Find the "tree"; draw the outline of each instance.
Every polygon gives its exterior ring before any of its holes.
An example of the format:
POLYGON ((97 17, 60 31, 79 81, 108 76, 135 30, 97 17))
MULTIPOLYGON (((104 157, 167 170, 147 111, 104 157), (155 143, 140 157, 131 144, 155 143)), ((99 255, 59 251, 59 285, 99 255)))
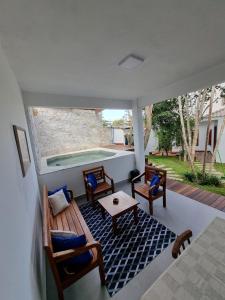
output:
POLYGON ((113 127, 117 127, 124 126, 124 119, 117 119, 113 121, 112 124, 113 127))
POLYGON ((159 103, 155 104, 154 104, 153 108, 152 117, 152 126, 155 131, 157 135, 159 140, 160 150, 165 150, 168 156, 168 152, 172 147, 172 143, 175 141, 180 141, 181 133, 181 127, 178 110, 178 103, 176 98, 172 98, 174 99, 169 99, 159 103))
POLYGON ((173 139, 167 130, 160 129, 157 133, 158 140, 159 146, 159 150, 164 150, 166 152, 166 156, 168 156, 168 152, 172 149, 173 139))
POLYGON ((182 131, 182 136, 186 152, 188 156, 190 162, 191 168, 193 173, 195 173, 194 165, 194 161, 192 157, 192 153, 191 151, 192 145, 190 145, 190 139, 188 144, 188 139, 187 137, 185 125, 184 118, 183 110, 182 105, 182 98, 180 95, 178 98, 179 112, 181 125, 182 131))
POLYGON ((150 105, 145 107, 145 128, 144 145, 145 150, 146 148, 151 134, 152 122, 152 116, 153 104, 150 105))
POLYGON ((205 143, 204 153, 203 160, 203 167, 202 172, 203 176, 205 176, 206 162, 206 158, 208 146, 209 138, 210 129, 212 117, 213 100, 214 99, 215 91, 215 86, 213 86, 211 92, 211 94, 209 98, 209 109, 208 118, 206 134, 205 143))

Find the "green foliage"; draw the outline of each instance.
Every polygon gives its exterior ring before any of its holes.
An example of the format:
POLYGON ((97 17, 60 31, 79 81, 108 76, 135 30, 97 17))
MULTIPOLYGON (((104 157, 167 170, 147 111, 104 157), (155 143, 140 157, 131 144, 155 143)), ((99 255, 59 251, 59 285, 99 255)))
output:
POLYGON ((167 130, 164 130, 160 129, 157 133, 158 140, 159 146, 159 150, 165 150, 168 155, 168 151, 172 149, 173 137, 167 130))
POLYGON ((116 119, 118 120, 114 120, 112 123, 113 128, 114 127, 121 126, 125 125, 124 119, 116 119))
POLYGON ((174 140, 178 146, 182 143, 182 134, 181 129, 180 118, 178 112, 178 102, 176 98, 172 98, 174 99, 169 99, 159 103, 154 104, 153 108, 152 127, 156 132, 158 137, 159 143, 159 150, 164 150, 167 152, 171 150, 174 140))
POLYGON ((184 175, 185 179, 186 179, 191 182, 195 182, 199 184, 200 185, 215 186, 217 187, 221 185, 221 179, 214 175, 208 174, 203 175, 203 173, 198 171, 196 175, 191 172, 185 172, 184 175))
MULTIPOLYGON (((151 155, 150 157, 149 155, 149 162, 150 162, 157 165, 163 165, 167 168, 168 168, 172 169, 175 173, 176 174, 181 176, 181 177, 185 174, 183 173, 187 173, 191 172, 190 164, 186 161, 179 160, 177 157, 156 156, 155 156, 151 155)), ((190 185, 195 186, 202 189, 225 196, 225 186, 222 182, 220 186, 210 185, 201 185, 196 181, 189 181, 186 177, 184 181, 189 183, 190 185)), ((220 164, 216 164, 217 167, 224 167, 224 165, 220 164)))
POLYGON ((186 179, 191 182, 195 182, 196 180, 196 175, 194 173, 190 172, 185 172, 184 175, 185 179, 186 179))

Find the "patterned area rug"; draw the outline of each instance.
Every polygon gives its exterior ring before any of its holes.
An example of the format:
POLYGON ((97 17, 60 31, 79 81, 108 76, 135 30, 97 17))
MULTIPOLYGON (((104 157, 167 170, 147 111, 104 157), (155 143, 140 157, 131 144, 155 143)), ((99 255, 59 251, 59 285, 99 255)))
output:
POLYGON ((101 212, 99 207, 94 209, 89 203, 81 206, 80 209, 85 220, 94 238, 100 242, 102 246, 107 284, 107 289, 111 297, 127 284, 135 276, 142 270, 175 239, 176 235, 163 225, 140 209, 138 209, 138 215, 139 221, 137 225, 134 224, 133 215, 132 213, 128 213, 120 217, 117 222, 119 230, 119 233, 115 236, 112 232, 112 223, 111 218, 106 212, 106 219, 102 218, 101 212))

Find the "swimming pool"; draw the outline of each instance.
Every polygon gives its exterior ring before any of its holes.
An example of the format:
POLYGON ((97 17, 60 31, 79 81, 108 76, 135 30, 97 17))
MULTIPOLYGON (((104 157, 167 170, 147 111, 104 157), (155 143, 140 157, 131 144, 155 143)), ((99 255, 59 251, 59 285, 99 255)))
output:
POLYGON ((77 152, 69 154, 62 155, 56 156, 49 158, 47 158, 46 163, 47 161, 47 166, 51 167, 75 165, 78 164, 87 163, 95 161, 98 161, 107 158, 112 157, 117 154, 116 153, 111 151, 103 150, 98 149, 100 150, 92 150, 77 152))

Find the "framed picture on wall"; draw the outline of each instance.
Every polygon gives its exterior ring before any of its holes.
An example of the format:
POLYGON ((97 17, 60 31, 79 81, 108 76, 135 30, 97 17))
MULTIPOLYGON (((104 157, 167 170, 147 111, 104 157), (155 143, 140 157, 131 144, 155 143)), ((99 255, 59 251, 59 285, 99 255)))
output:
POLYGON ((27 139, 26 133, 25 129, 22 128, 15 125, 13 125, 13 128, 16 142, 19 158, 21 166, 22 174, 24 178, 26 174, 31 162, 30 156, 27 139))

